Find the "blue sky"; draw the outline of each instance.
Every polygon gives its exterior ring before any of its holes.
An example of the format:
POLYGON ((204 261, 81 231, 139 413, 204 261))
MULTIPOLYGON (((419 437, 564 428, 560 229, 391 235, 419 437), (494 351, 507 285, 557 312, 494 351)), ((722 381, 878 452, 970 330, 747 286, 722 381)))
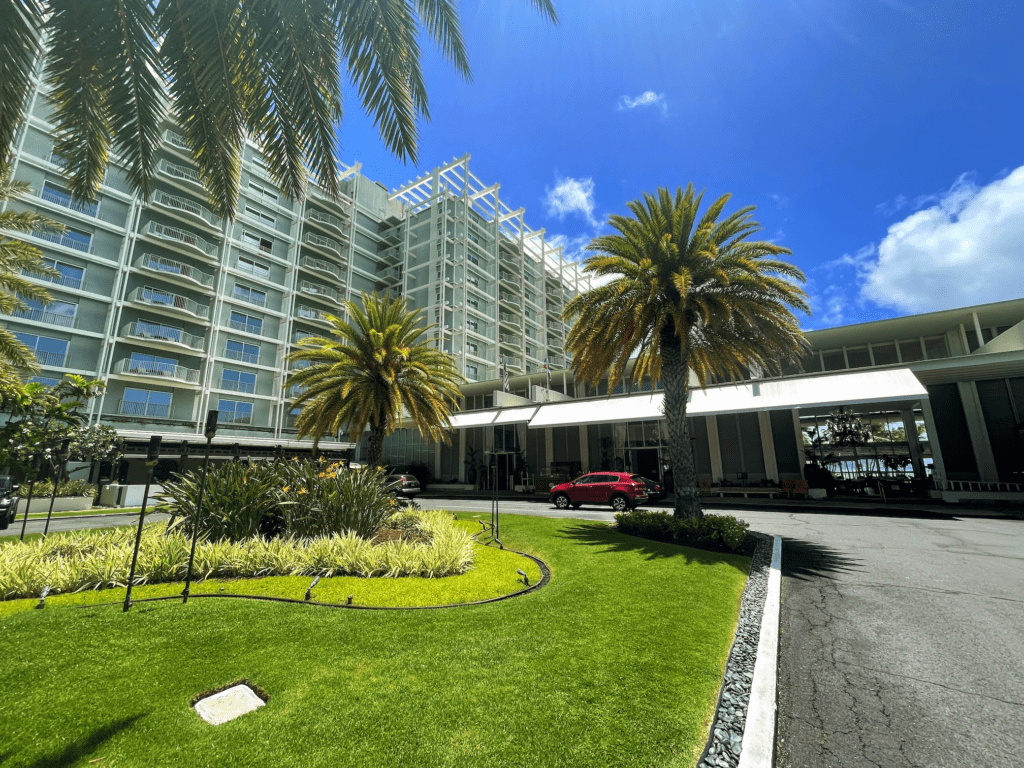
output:
POLYGON ((804 327, 818 328, 1024 296, 1024 3, 789 0, 761 3, 744 0, 556 0, 561 23, 551 26, 524 0, 463 0, 461 11, 474 79, 464 83, 425 42, 425 63, 433 120, 421 125, 420 166, 404 165, 387 154, 349 89, 340 139, 343 162, 362 161, 364 173, 392 188, 450 158, 471 153, 471 169, 483 182, 500 182, 503 201, 526 208, 528 225, 556 238, 573 254, 643 192, 692 182, 712 198, 730 191, 733 206, 755 205, 766 237, 793 250, 792 260, 806 271, 814 312, 804 327))

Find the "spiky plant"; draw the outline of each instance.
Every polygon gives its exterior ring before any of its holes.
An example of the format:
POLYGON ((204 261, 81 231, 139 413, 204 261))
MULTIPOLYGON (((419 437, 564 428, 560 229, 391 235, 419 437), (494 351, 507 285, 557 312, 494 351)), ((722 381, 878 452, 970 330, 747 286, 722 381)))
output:
MULTIPOLYGON (((338 194, 335 127, 342 117, 341 72, 348 77, 388 148, 403 160, 417 161, 417 118, 429 118, 427 94, 420 61, 420 36, 423 31, 463 78, 471 77, 456 4, 448 0, 90 0, 0 0, 0 159, 11 145, 32 86, 33 67, 46 39, 49 48, 43 77, 50 90, 58 139, 54 150, 65 159, 70 191, 77 199, 95 201, 112 148, 125 159, 132 188, 146 196, 155 175, 161 124, 171 96, 171 110, 196 160, 214 212, 231 218, 237 205, 241 155, 246 133, 265 151, 272 177, 291 197, 302 198, 307 167, 327 194, 338 194)), ((551 21, 556 18, 552 0, 531 0, 551 21)))
POLYGON ((751 368, 779 374, 781 361, 796 361, 808 344, 791 309, 810 312, 805 291, 797 284, 806 280, 800 269, 778 257, 792 252, 771 242, 747 240, 762 228, 752 217, 753 205, 723 216, 730 194, 721 197, 700 214, 703 192, 698 194, 692 184, 671 194, 666 187, 627 204, 632 217, 613 215, 608 222, 617 233, 595 238, 586 248, 596 254, 585 260, 585 272, 611 281, 578 296, 567 304, 563 318, 573 323, 567 342, 577 376, 594 387, 606 376, 613 382, 625 374, 633 357, 632 380, 664 383, 664 410, 670 438, 670 461, 675 482, 675 514, 684 517, 702 517, 702 512, 686 418, 691 371, 702 389, 712 376, 738 378, 751 368))
POLYGON ((292 403, 301 410, 296 423, 300 437, 313 436, 316 442, 323 435, 345 429, 357 442, 369 428, 369 463, 381 464, 384 437, 394 431, 405 417, 411 421, 425 438, 449 442, 450 418, 462 395, 458 387, 464 380, 450 355, 433 347, 426 334, 430 328, 423 323, 423 310, 409 311, 406 299, 363 293, 360 302, 345 302, 350 321, 328 315, 334 337, 306 337, 299 342, 299 348, 288 357, 293 361, 308 361, 311 365, 291 375, 288 384, 302 389, 292 403))

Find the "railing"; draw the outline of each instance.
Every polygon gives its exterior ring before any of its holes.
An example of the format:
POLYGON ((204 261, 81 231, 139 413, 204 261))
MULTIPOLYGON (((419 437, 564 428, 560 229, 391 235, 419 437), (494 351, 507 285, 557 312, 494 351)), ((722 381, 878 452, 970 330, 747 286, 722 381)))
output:
POLYGON ((318 223, 328 225, 333 227, 339 231, 344 231, 344 224, 342 220, 332 214, 320 211, 316 209, 307 209, 307 216, 310 220, 318 223))
POLYGON ((232 329, 255 335, 262 335, 263 331, 263 327, 262 323, 254 323, 229 319, 228 324, 232 329))
POLYGON ((515 296, 511 294, 503 292, 499 292, 499 300, 506 302, 506 303, 517 304, 517 300, 515 296))
POLYGON ((517 324, 520 322, 520 318, 519 318, 514 315, 502 311, 499 315, 499 319, 504 322, 517 324))
POLYGON ((49 233, 38 231, 32 232, 33 236, 72 249, 87 253, 91 253, 91 245, 92 239, 91 235, 83 235, 71 232, 57 233, 49 233))
POLYGON ((149 222, 146 228, 146 234, 188 245, 199 250, 209 256, 213 256, 217 250, 216 246, 209 243, 204 239, 193 233, 173 227, 166 226, 157 222, 149 222))
POLYGON ((168 128, 164 133, 164 138, 166 142, 191 154, 191 150, 186 142, 185 138, 180 134, 168 128))
POLYGON ((212 287, 214 283, 214 276, 201 271, 185 263, 147 253, 136 259, 134 265, 138 268, 143 268, 165 273, 175 274, 194 281, 204 286, 212 287))
POLYGON ((950 480, 936 476, 935 481, 937 489, 947 491, 971 492, 1024 493, 1024 484, 1019 483, 963 480, 950 480))
POLYGON ((10 313, 10 316, 21 319, 64 327, 73 328, 77 328, 77 315, 69 315, 51 312, 48 312, 44 309, 17 309, 10 313))
MULTIPOLYGON (((387 281, 389 282, 402 279, 402 273, 400 267, 389 267, 378 274, 378 279, 382 281, 387 281)), ((451 279, 446 279, 445 282, 451 282, 451 279)))
POLYGON ((222 411, 219 412, 219 422, 229 424, 243 424, 248 425, 252 424, 252 412, 234 411, 222 411))
POLYGON ((259 292, 245 290, 241 292, 237 290, 238 286, 236 286, 236 290, 233 291, 232 298, 262 308, 266 307, 267 301, 266 295, 259 292))
POLYGON ((186 198, 170 194, 161 190, 154 197, 154 202, 169 208, 187 213, 203 220, 215 228, 220 226, 222 219, 214 214, 204 206, 186 198))
POLYGON ((228 359, 241 361, 252 364, 259 364, 259 358, 260 356, 258 352, 254 354, 241 351, 225 349, 224 353, 224 357, 228 359))
POLYGON ((190 334, 180 329, 169 327, 143 321, 135 321, 122 327, 121 335, 127 337, 176 343, 184 345, 194 349, 203 350, 205 343, 205 337, 190 334))
POLYGON ((73 200, 71 194, 48 186, 43 186, 39 193, 39 197, 44 200, 56 204, 87 216, 96 217, 99 209, 99 203, 91 203, 81 202, 73 200))
POLYGON ((328 273, 332 275, 340 281, 344 283, 344 278, 339 269, 334 265, 322 260, 306 255, 302 257, 301 264, 304 267, 315 270, 328 273))
POLYGON ((81 289, 84 282, 84 275, 75 277, 63 273, 58 276, 43 275, 26 269, 22 269, 20 274, 34 279, 48 282, 59 286, 77 289, 81 289))
POLYGON ((509 367, 516 368, 521 370, 523 366, 523 361, 521 358, 513 356, 504 356, 504 360, 505 364, 509 367))
POLYGON ((547 328, 548 332, 563 333, 564 331, 564 325, 559 322, 552 321, 548 323, 547 328))
MULTIPOLYGON (((297 344, 300 341, 305 338, 315 337, 315 334, 300 331, 293 334, 293 343, 297 344)), ((304 309, 300 304, 299 310, 304 309)))
POLYGON ((36 350, 34 353, 37 360, 41 366, 62 368, 65 367, 68 355, 67 352, 62 353, 54 352, 40 351, 36 350))
POLYGON ((158 377, 194 384, 199 382, 199 370, 186 368, 175 364, 152 361, 142 361, 127 359, 122 359, 115 363, 112 373, 158 377))
POLYGON ((239 271, 246 273, 260 279, 266 280, 270 281, 270 270, 259 265, 244 262, 240 260, 236 260, 235 268, 239 271))
POLYGON ((208 318, 209 306, 200 304, 183 296, 156 291, 146 288, 136 288, 128 296, 130 301, 146 304, 158 307, 171 308, 187 312, 200 318, 208 318))
POLYGON ((503 343, 513 345, 517 345, 521 343, 520 337, 514 335, 508 334, 499 334, 499 340, 503 343))
POLYGON ((302 305, 297 305, 296 310, 296 314, 300 317, 305 319, 321 321, 322 322, 329 322, 326 312, 302 305))
POLYGON ((161 172, 173 178, 189 182, 198 186, 203 187, 201 178, 197 170, 184 166, 177 165, 166 160, 162 160, 158 167, 161 172))
POLYGON ((169 418, 170 410, 170 404, 144 403, 121 400, 118 405, 118 414, 143 417, 158 418, 169 418))
POLYGON ((310 294, 325 296, 337 302, 341 301, 338 291, 327 286, 319 285, 303 280, 299 282, 299 291, 310 294))
POLYGON ((255 384, 251 382, 233 381, 225 379, 222 379, 220 389, 224 390, 251 394, 255 392, 255 384))
POLYGON ((313 233, 307 233, 305 240, 306 243, 320 247, 330 249, 341 255, 343 254, 342 246, 335 240, 331 238, 313 233))

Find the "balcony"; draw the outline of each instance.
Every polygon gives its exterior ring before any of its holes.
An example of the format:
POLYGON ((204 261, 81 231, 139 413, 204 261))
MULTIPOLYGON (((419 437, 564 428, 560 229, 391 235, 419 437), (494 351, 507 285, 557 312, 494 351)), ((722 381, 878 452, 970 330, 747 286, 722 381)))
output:
POLYGON ((253 415, 251 411, 219 411, 219 422, 222 424, 234 424, 251 425, 253 415))
POLYGON ((183 152, 187 155, 191 157, 191 150, 184 137, 180 134, 170 129, 166 129, 163 136, 166 143, 183 152))
POLYGON ((267 305, 267 295, 258 291, 250 290, 246 288, 239 290, 240 286, 236 286, 232 294, 232 299, 265 309, 267 305))
POLYGON ((156 343, 161 346, 168 345, 174 347, 186 347, 190 349, 203 351, 205 344, 205 337, 190 334, 180 329, 166 327, 153 323, 142 321, 136 321, 123 326, 120 335, 126 338, 138 339, 156 343))
POLYGON ((328 275, 343 284, 345 283, 345 279, 341 272, 340 268, 326 261, 306 255, 300 261, 301 266, 307 269, 317 271, 328 275))
POLYGON ((71 194, 62 190, 52 187, 44 185, 40 191, 38 196, 43 200, 55 204, 84 215, 96 218, 99 210, 99 204, 76 201, 72 198, 71 194))
POLYGON ((118 414, 139 417, 167 419, 170 415, 170 404, 144 403, 121 400, 118 404, 118 414))
POLYGON ((328 286, 313 283, 303 280, 298 283, 298 289, 300 292, 328 299, 340 305, 343 301, 337 290, 328 286))
POLYGON ((40 351, 36 350, 34 354, 40 366, 46 367, 65 368, 68 356, 67 352, 60 353, 54 352, 40 351))
POLYGON ((519 287, 519 279, 514 274, 501 269, 499 272, 499 280, 516 289, 519 287))
POLYGON ((564 326, 561 322, 549 320, 547 326, 547 330, 549 334, 553 333, 558 334, 564 334, 565 330, 564 326))
POLYGON ((152 202, 168 210, 171 214, 189 221, 197 221, 216 230, 221 226, 222 219, 214 214, 204 206, 189 199, 159 190, 154 194, 152 202))
POLYGON ((169 363, 134 361, 130 359, 123 359, 116 362, 113 367, 112 374, 135 377, 158 378, 193 385, 199 385, 200 371, 197 369, 191 369, 169 363))
POLYGON ((306 234, 305 243, 324 252, 331 251, 326 255, 336 255, 340 257, 344 257, 344 250, 340 243, 332 238, 315 234, 310 232, 306 234))
POLYGON ((228 319, 228 325, 231 329, 258 336, 263 336, 263 322, 252 322, 230 319, 228 319))
POLYGON ((331 227, 340 234, 345 235, 345 223, 340 219, 332 214, 315 209, 307 209, 307 219, 312 222, 323 227, 331 227))
POLYGON ((296 305, 296 316, 305 320, 322 323, 328 325, 332 324, 328 318, 328 313, 324 311, 303 305, 296 305))
POLYGON ((499 299, 500 301, 513 306, 518 306, 519 301, 515 295, 503 291, 499 291, 499 299))
POLYGON ((503 334, 499 334, 499 339, 502 344, 507 345, 518 346, 522 344, 522 338, 516 335, 501 333, 503 334))
MULTIPOLYGON (((391 284, 401 282, 402 278, 402 271, 400 267, 394 266, 395 267, 390 267, 380 272, 377 277, 379 281, 391 284)), ((445 282, 452 282, 450 280, 445 280, 445 282)))
POLYGON ((390 245, 396 245, 402 242, 402 225, 400 224, 383 231, 379 235, 382 240, 390 245))
POLYGON ((188 264, 147 253, 139 257, 133 262, 135 267, 157 273, 162 277, 172 279, 176 282, 183 282, 203 288, 211 291, 214 283, 214 276, 201 271, 188 264))
POLYGON ((234 381, 223 379, 220 383, 220 389, 227 391, 237 392, 251 394, 255 393, 255 382, 250 382, 234 381))
POLYGON ((178 165, 167 160, 161 160, 158 165, 158 171, 168 177, 175 182, 177 186, 182 186, 189 191, 195 191, 197 190, 205 192, 199 172, 195 169, 187 166, 178 165))
POLYGON ((164 225, 154 221, 150 221, 143 230, 144 235, 158 240, 188 253, 198 253, 207 259, 215 259, 219 247, 208 242, 194 233, 177 228, 164 225))
POLYGON ((31 234, 35 237, 68 248, 76 250, 85 253, 91 253, 91 236, 76 232, 66 231, 62 233, 49 233, 36 230, 31 234))
POLYGON ((259 365, 260 353, 250 353, 240 350, 235 350, 225 349, 223 356, 227 359, 239 361, 251 364, 259 365))
POLYGON ((501 322, 512 324, 518 326, 520 323, 520 318, 510 313, 504 312, 499 312, 499 318, 501 322))
POLYGON ((207 320, 209 313, 209 306, 200 304, 186 297, 141 287, 135 289, 128 294, 128 300, 131 302, 189 315, 202 320, 207 320))
POLYGON ((33 279, 50 283, 62 287, 77 289, 82 289, 84 282, 84 273, 78 276, 63 274, 57 276, 43 275, 22 268, 21 275, 33 279))
POLYGON ((51 312, 47 312, 44 307, 41 309, 31 309, 15 310, 9 314, 12 317, 32 322, 36 322, 68 328, 77 328, 77 316, 51 312))

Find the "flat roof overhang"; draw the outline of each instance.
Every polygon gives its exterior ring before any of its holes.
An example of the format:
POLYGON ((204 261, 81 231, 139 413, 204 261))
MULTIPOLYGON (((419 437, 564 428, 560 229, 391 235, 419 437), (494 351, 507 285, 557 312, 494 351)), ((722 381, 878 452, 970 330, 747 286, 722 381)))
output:
MULTIPOLYGON (((845 405, 915 402, 928 398, 927 390, 908 367, 785 379, 757 380, 693 391, 687 409, 689 416, 776 410, 824 408, 845 405)), ((460 413, 451 419, 454 429, 505 423, 527 423, 530 428, 555 427, 664 419, 663 405, 664 393, 655 393, 579 400, 539 405, 531 408, 493 409, 460 413)))
MULTIPOLYGON (((211 442, 213 447, 226 448, 238 444, 244 448, 248 447, 272 450, 279 445, 286 449, 297 450, 312 450, 313 440, 299 440, 249 437, 238 435, 216 435, 211 442)), ((205 446, 205 435, 195 433, 127 430, 117 429, 118 436, 129 441, 148 442, 151 436, 158 435, 162 438, 163 444, 168 446, 187 441, 191 451, 200 446, 205 446)), ((324 441, 319 445, 321 452, 332 452, 352 450, 357 446, 354 442, 324 441)))

